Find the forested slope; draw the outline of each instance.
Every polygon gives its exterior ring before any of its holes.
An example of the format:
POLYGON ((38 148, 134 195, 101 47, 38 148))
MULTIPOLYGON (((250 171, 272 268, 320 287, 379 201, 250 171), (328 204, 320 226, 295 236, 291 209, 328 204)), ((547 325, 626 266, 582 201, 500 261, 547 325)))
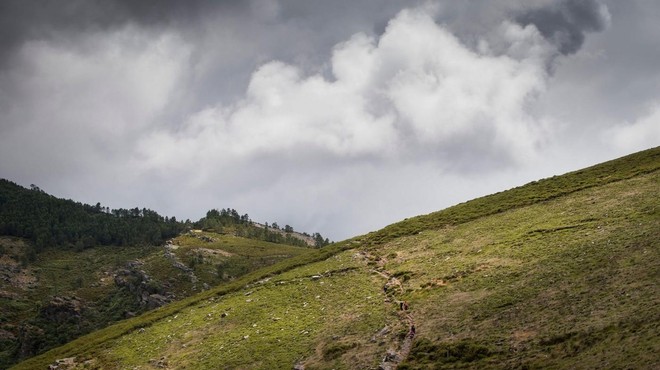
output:
POLYGON ((110 209, 98 203, 94 206, 54 197, 33 185, 29 190, 7 180, 0 179, 0 235, 23 237, 33 242, 37 252, 51 246, 62 246, 80 250, 97 245, 134 245, 161 244, 166 240, 179 234, 184 228, 184 224, 173 218, 164 217, 153 211, 145 208, 121 209, 110 209))

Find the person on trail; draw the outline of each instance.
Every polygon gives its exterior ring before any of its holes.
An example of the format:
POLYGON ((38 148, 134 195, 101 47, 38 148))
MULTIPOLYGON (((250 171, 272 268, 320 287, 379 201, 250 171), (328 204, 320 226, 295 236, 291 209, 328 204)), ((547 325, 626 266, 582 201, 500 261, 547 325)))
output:
POLYGON ((410 333, 410 337, 413 338, 414 338, 414 337, 416 333, 416 329, 414 323, 412 326, 411 324, 410 333))

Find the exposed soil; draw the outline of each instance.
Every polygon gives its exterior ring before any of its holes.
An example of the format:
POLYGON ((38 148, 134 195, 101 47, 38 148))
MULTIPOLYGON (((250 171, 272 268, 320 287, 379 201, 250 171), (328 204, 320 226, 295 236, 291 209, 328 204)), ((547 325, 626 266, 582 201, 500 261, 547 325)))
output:
POLYGON ((376 262, 374 267, 371 271, 386 280, 383 289, 386 294, 385 304, 395 304, 399 311, 398 317, 401 324, 408 328, 408 332, 403 339, 399 338, 393 344, 393 348, 388 349, 381 362, 379 368, 383 370, 392 370, 397 368, 398 364, 405 360, 408 356, 412 347, 416 332, 415 322, 408 302, 397 299, 397 296, 404 293, 402 282, 391 273, 384 268, 386 264, 387 260, 381 257, 375 257, 367 251, 361 251, 356 255, 366 260, 376 262))

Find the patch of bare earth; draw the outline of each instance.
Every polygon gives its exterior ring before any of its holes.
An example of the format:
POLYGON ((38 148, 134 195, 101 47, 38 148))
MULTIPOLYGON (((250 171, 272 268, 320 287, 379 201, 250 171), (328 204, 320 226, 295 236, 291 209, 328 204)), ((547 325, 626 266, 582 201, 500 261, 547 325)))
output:
POLYGON ((234 255, 234 254, 221 249, 198 248, 197 248, 196 251, 200 252, 201 253, 205 256, 216 257, 230 257, 234 255))

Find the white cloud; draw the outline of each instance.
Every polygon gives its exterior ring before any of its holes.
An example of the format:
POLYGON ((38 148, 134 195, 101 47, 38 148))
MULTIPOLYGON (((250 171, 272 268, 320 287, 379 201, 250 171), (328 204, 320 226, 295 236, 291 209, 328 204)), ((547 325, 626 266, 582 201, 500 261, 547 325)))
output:
MULTIPOLYGON (((330 61, 331 77, 318 74, 305 75, 303 68, 276 60, 263 64, 252 75, 244 97, 232 105, 216 104, 191 115, 176 130, 165 127, 140 140, 133 163, 145 174, 156 176, 163 181, 174 181, 203 199, 232 199, 233 207, 251 210, 251 215, 272 220, 274 216, 291 217, 312 230, 318 224, 343 236, 364 230, 365 225, 388 221, 419 208, 421 198, 438 201, 442 193, 432 194, 437 183, 452 176, 448 171, 466 174, 493 164, 492 170, 534 158, 546 130, 542 122, 527 112, 528 104, 544 91, 547 82, 546 63, 554 51, 532 26, 524 28, 512 23, 502 23, 489 39, 481 41, 477 51, 467 47, 448 30, 436 23, 426 8, 403 11, 390 21, 383 35, 379 39, 360 33, 335 46, 330 61), (396 212, 383 213, 378 204, 384 199, 396 212), (319 208, 309 206, 312 193, 318 198, 319 208), (355 212, 358 208, 369 216, 364 218, 355 212), (422 176, 426 179, 407 180, 410 176, 422 176), (416 194, 409 205, 407 193, 416 194)), ((206 200, 189 207, 224 207, 230 204, 211 204, 206 200)))
POLYGON ((336 46, 331 61, 333 80, 317 75, 304 76, 300 68, 277 61, 266 63, 253 73, 245 98, 232 106, 217 105, 206 109, 189 118, 183 129, 172 132, 162 130, 141 143, 141 155, 148 159, 145 166, 154 168, 197 160, 202 160, 209 165, 231 158, 244 158, 292 151, 307 155, 312 152, 339 158, 377 158, 385 160, 394 156, 417 156, 419 147, 431 147, 440 151, 446 146, 456 151, 453 141, 471 142, 473 138, 484 147, 474 148, 467 145, 461 150, 500 155, 509 160, 532 155, 539 140, 539 125, 526 111, 526 103, 545 88, 545 60, 541 54, 548 47, 533 27, 524 28, 510 23, 501 26, 501 42, 509 46, 502 52, 470 50, 447 30, 435 23, 430 15, 419 9, 403 11, 392 21, 379 41, 360 33, 336 46), (172 149, 172 156, 162 152, 163 147, 172 149))
POLYGON ((654 147, 660 145, 660 103, 654 104, 646 115, 631 123, 626 123, 609 128, 603 132, 602 137, 606 143, 614 146, 620 153, 625 154, 654 147))

